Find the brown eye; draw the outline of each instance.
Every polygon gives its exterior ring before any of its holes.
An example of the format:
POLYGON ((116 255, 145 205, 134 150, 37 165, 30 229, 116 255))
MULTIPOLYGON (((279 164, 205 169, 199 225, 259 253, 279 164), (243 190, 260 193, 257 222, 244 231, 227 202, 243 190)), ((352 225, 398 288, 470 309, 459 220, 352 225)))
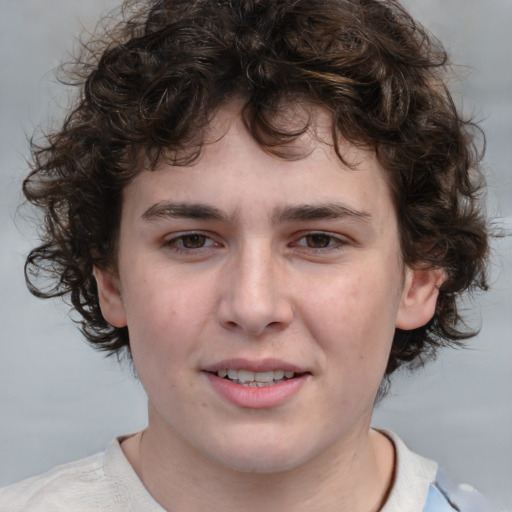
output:
POLYGON ((306 245, 311 248, 315 248, 316 249, 329 247, 332 241, 332 237, 324 234, 313 234, 305 236, 306 245))
POLYGON ((189 249, 195 249, 204 247, 206 243, 207 237, 203 235, 199 234, 192 234, 188 235, 184 235, 179 238, 179 245, 184 248, 189 249))
POLYGON ((205 257, 205 255, 212 255, 211 250, 223 248, 222 244, 216 241, 206 234, 199 232, 187 232, 189 233, 178 234, 170 239, 164 240, 163 247, 167 250, 175 254, 193 258, 198 257, 205 257))

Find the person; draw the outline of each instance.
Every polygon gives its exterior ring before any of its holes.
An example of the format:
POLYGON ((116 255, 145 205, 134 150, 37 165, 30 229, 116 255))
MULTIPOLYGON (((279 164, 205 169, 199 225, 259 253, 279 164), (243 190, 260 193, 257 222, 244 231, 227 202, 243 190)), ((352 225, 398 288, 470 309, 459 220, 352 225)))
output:
POLYGON ((157 0, 124 3, 124 19, 86 46, 73 71, 80 96, 61 127, 33 146, 33 167, 23 186, 26 198, 44 212, 42 242, 27 257, 26 272, 29 290, 38 297, 66 296, 80 316, 83 335, 97 349, 130 358, 149 399, 149 425, 141 432, 115 439, 105 452, 61 467, 0 490, 0 508, 11 511, 106 510, 302 510, 368 512, 487 511, 483 498, 467 487, 453 487, 438 473, 437 464, 411 452, 394 433, 370 428, 374 403, 385 395, 390 376, 402 366, 420 366, 444 346, 457 345, 474 334, 466 329, 457 305, 465 292, 487 288, 488 228, 480 200, 483 185, 477 127, 458 113, 446 86, 447 58, 443 47, 394 0, 157 0))

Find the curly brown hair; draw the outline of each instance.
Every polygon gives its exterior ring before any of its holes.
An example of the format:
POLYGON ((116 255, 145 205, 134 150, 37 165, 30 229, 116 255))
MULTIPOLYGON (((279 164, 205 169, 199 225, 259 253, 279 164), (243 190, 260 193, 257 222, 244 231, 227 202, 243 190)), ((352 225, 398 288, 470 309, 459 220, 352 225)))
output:
POLYGON ((71 72, 72 83, 79 88, 79 97, 59 130, 46 135, 41 143, 32 142, 33 167, 23 186, 26 198, 44 212, 41 245, 30 252, 25 267, 28 288, 37 297, 66 296, 81 317, 79 321, 87 340, 100 349, 119 354, 129 347, 128 330, 109 325, 101 314, 93 268, 114 268, 123 188, 145 167, 154 168, 164 158, 176 165, 189 165, 200 154, 205 126, 219 107, 234 98, 243 100, 243 118, 254 139, 283 159, 279 148, 308 129, 307 125, 290 133, 276 119, 278 111, 294 100, 326 109, 332 114, 334 146, 340 137, 375 151, 388 179, 397 211, 404 264, 411 266, 430 266, 444 269, 447 277, 442 285, 434 318, 425 326, 410 332, 397 331, 387 369, 387 376, 404 363, 422 361, 433 355, 438 347, 456 343, 475 334, 464 323, 457 307, 462 292, 486 288, 487 228, 481 204, 482 174, 479 166, 481 155, 476 143, 479 128, 459 115, 445 83, 447 57, 443 47, 394 0, 148 0, 124 2, 122 20, 85 45, 71 72))

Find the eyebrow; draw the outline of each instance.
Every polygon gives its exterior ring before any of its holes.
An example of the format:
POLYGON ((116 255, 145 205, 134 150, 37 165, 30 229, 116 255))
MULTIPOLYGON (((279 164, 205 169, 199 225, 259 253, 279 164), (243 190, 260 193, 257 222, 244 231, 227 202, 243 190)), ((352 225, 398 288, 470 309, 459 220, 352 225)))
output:
POLYGON ((210 205, 199 203, 177 203, 164 201, 154 204, 143 213, 141 218, 147 221, 156 220, 162 218, 184 218, 204 220, 225 221, 230 220, 231 216, 226 215, 226 213, 216 207, 210 205))
MULTIPOLYGON (((359 220, 367 220, 371 218, 370 213, 354 209, 340 203, 306 204, 290 206, 286 205, 275 209, 271 217, 273 223, 301 221, 314 221, 319 220, 349 218, 359 220)), ((237 215, 236 212, 229 214, 214 206, 201 203, 178 203, 163 201, 155 204, 150 207, 142 214, 141 218, 146 221, 151 221, 163 218, 182 218, 228 222, 233 222, 237 215)))
POLYGON ((276 223, 282 222, 305 221, 312 221, 328 219, 332 219, 351 218, 357 220, 368 220, 372 217, 369 212, 357 210, 340 203, 323 203, 319 204, 308 204, 293 206, 278 207, 272 216, 272 220, 276 223))

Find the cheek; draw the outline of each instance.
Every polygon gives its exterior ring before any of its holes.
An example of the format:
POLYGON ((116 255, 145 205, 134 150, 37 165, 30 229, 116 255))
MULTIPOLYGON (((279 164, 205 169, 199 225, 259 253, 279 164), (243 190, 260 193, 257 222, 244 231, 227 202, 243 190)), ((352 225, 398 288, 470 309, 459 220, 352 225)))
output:
POLYGON ((176 395, 176 389, 183 387, 192 389, 192 382, 187 382, 191 377, 189 370, 193 362, 190 355, 194 348, 194 339, 191 325, 188 318, 183 318, 182 312, 174 306, 172 301, 148 299, 145 303, 141 303, 137 311, 128 316, 128 327, 133 361, 138 376, 152 403, 162 403, 171 402, 176 406, 174 399, 176 395))
POLYGON ((167 366, 178 357, 188 346, 187 333, 194 329, 201 308, 201 304, 191 299, 189 293, 180 292, 180 286, 166 284, 165 280, 149 278, 143 284, 131 289, 124 299, 132 354, 139 373, 143 371, 137 365, 141 366, 150 362, 163 367, 167 366))
POLYGON ((156 330, 170 328, 172 332, 178 328, 185 329, 203 316, 206 310, 210 309, 210 286, 202 276, 192 276, 179 272, 172 268, 168 268, 165 264, 159 265, 152 262, 147 263, 135 261, 132 267, 134 271, 127 277, 126 293, 123 298, 126 308, 128 323, 134 326, 141 326, 145 329, 156 330), (151 268, 151 272, 144 271, 136 272, 141 268, 151 268))
POLYGON ((181 383, 190 378, 189 368, 195 368, 196 355, 203 350, 200 340, 210 339, 215 308, 215 298, 211 281, 205 275, 194 279, 176 272, 170 273, 163 269, 159 270, 153 265, 154 272, 146 276, 142 287, 135 274, 125 298, 128 326, 133 360, 139 376, 149 394, 151 388, 174 387, 180 378, 181 383))
POLYGON ((392 342, 399 302, 395 281, 378 274, 347 272, 344 277, 332 281, 328 288, 319 288, 312 293, 305 314, 309 330, 313 333, 319 344, 348 358, 353 362, 356 358, 365 359, 370 355, 382 361, 386 361, 392 342))

